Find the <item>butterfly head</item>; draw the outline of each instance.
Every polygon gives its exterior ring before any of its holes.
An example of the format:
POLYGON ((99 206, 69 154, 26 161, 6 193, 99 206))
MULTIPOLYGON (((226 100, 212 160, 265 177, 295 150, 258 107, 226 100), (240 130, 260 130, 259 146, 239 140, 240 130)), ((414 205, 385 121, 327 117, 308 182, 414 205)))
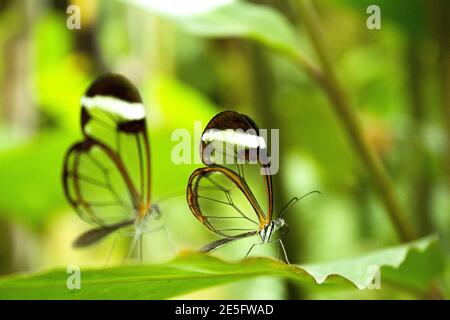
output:
POLYGON ((150 209, 149 216, 151 215, 154 218, 152 219, 158 220, 160 219, 162 214, 160 208, 157 204, 152 204, 150 209))
POLYGON ((145 210, 144 214, 141 215, 143 216, 138 216, 136 220, 136 228, 141 230, 140 231, 140 232, 144 232, 147 230, 151 220, 159 220, 161 216, 161 212, 159 206, 155 204, 152 204, 150 208, 145 210))
POLYGON ((282 217, 277 219, 271 221, 271 222, 264 226, 264 228, 260 230, 259 234, 263 243, 271 242, 278 239, 289 231, 289 228, 287 224, 282 217))

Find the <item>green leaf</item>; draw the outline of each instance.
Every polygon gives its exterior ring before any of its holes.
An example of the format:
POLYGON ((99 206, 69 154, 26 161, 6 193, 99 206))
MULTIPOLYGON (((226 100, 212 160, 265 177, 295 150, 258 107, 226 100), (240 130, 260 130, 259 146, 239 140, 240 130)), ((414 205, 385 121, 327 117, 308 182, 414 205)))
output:
POLYGON ((241 37, 251 39, 262 43, 272 48, 294 54, 298 51, 299 44, 292 27, 284 17, 273 9, 267 6, 247 3, 236 1, 203 1, 199 7, 199 1, 189 2, 177 1, 156 1, 134 0, 124 0, 127 2, 138 6, 163 17, 179 26, 184 31, 190 33, 196 36, 221 38, 228 37, 241 37))
POLYGON ((380 271, 382 286, 384 281, 396 285, 420 291, 426 290, 437 275, 443 272, 445 264, 445 260, 441 250, 437 243, 436 237, 432 236, 413 242, 395 247, 378 251, 356 258, 318 265, 304 265, 303 268, 316 279, 318 283, 322 283, 329 277, 336 275, 349 279, 358 289, 365 289, 374 278, 376 269, 371 266, 378 266, 380 271))
POLYGON ((404 285, 413 284, 412 289, 426 289, 444 269, 444 260, 435 237, 429 237, 411 243, 373 253, 362 257, 334 263, 303 266, 288 265, 268 258, 251 258, 238 263, 226 262, 217 258, 190 252, 182 254, 172 261, 164 264, 144 266, 127 266, 104 269, 81 269, 81 290, 70 290, 66 288, 66 282, 69 275, 62 269, 34 274, 10 276, 0 280, 0 299, 164 299, 188 293, 200 289, 243 280, 259 276, 274 276, 293 280, 299 283, 326 286, 338 286, 363 289, 367 288, 367 284, 372 282, 374 276, 370 271, 372 265, 379 265, 381 274, 381 287, 386 282, 404 285))

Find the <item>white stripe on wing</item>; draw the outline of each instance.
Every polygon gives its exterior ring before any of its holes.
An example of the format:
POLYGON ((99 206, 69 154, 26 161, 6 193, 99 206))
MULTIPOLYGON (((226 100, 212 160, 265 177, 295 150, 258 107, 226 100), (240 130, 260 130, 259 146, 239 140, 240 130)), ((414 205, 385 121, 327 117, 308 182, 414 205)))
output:
POLYGON ((133 103, 110 96, 97 95, 92 97, 83 96, 81 99, 81 105, 87 109, 100 109, 107 112, 117 115, 124 119, 129 120, 139 120, 145 118, 145 109, 143 103, 133 103))

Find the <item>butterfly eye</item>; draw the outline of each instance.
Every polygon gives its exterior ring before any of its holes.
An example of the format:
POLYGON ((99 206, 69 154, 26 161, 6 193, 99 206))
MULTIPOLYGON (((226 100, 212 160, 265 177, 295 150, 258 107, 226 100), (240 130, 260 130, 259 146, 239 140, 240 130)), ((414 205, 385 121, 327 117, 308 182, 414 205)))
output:
POLYGON ((155 220, 159 220, 161 218, 162 214, 160 210, 160 207, 157 205, 156 204, 152 204, 151 209, 151 214, 154 218, 155 220))

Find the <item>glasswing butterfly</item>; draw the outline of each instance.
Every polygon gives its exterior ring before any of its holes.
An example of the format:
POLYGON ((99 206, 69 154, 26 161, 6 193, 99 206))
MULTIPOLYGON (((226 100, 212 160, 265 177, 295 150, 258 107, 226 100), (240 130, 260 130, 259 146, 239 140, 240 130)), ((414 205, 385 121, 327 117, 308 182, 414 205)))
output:
POLYGON ((210 120, 202 134, 200 147, 201 159, 208 166, 194 170, 189 179, 187 189, 187 200, 190 210, 199 221, 211 231, 222 237, 218 240, 204 246, 199 250, 205 253, 210 252, 233 241, 254 236, 259 236, 259 243, 254 243, 247 252, 246 257, 256 244, 264 244, 278 240, 283 251, 286 262, 290 263, 280 236, 288 230, 288 226, 282 217, 282 213, 290 206, 302 198, 295 197, 282 209, 278 218, 273 219, 273 194, 272 179, 268 162, 266 141, 255 122, 246 115, 231 111, 225 111, 218 114, 210 120), (244 163, 258 164, 259 178, 253 186, 264 186, 267 201, 265 211, 261 206, 246 177, 244 170, 244 163), (228 164, 233 164, 237 170, 233 170, 228 164), (242 208, 242 204, 247 205, 247 210, 242 208))
POLYGON ((81 218, 95 227, 79 236, 73 243, 73 247, 86 247, 103 239, 115 231, 134 227, 134 236, 129 255, 140 241, 140 255, 142 260, 142 234, 146 231, 149 221, 160 216, 159 208, 151 202, 150 167, 150 145, 146 127, 145 109, 140 94, 134 85, 125 77, 115 74, 104 74, 95 79, 81 99, 81 130, 84 138, 70 147, 65 155, 62 175, 64 192, 68 201, 81 218))

